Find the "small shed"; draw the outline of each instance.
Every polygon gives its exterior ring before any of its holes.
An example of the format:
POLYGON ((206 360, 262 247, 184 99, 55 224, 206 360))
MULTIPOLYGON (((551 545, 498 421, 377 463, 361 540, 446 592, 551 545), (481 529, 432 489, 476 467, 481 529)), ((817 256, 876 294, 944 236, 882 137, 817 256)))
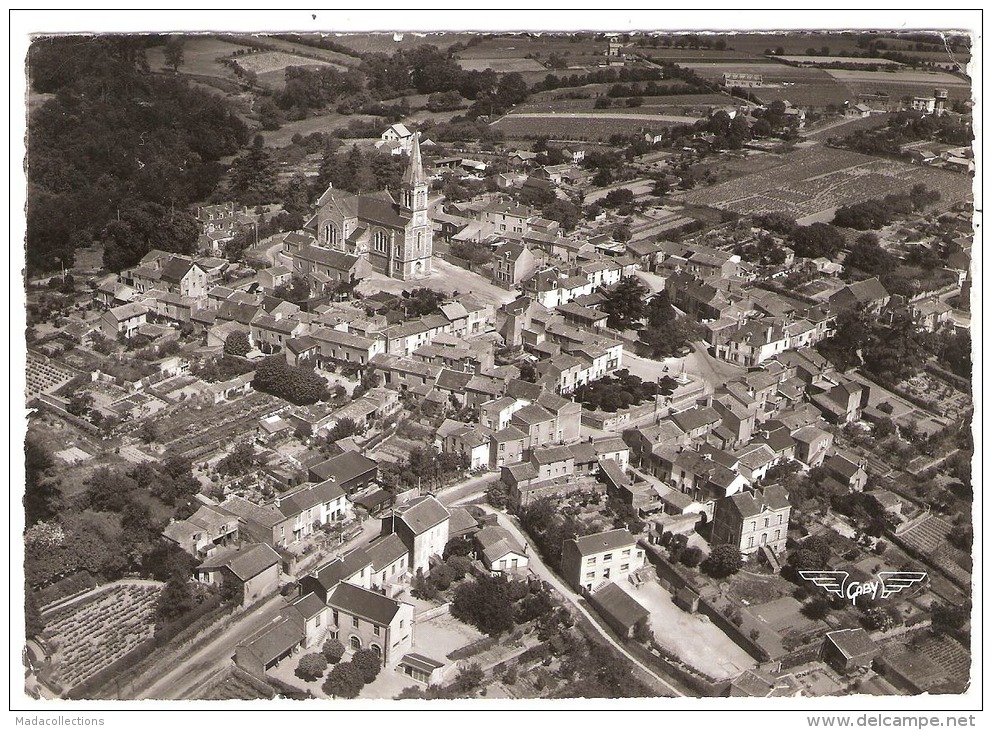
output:
POLYGON ((438 684, 442 682, 445 667, 444 663, 418 653, 410 653, 404 655, 397 666, 397 670, 418 681, 427 684, 438 684))
POLYGON ((822 659, 830 666, 842 674, 848 674, 869 668, 874 660, 880 653, 880 648, 871 638, 867 631, 862 628, 856 628, 833 631, 826 634, 822 650, 822 659))

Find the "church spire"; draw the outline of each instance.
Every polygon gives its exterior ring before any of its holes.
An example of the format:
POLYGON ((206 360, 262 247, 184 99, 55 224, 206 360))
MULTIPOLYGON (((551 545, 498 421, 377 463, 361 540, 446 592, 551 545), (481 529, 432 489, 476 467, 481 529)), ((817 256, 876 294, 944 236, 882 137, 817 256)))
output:
POLYGON ((427 209, 428 180, 424 172, 419 143, 419 133, 415 133, 413 137, 409 164, 403 176, 400 187, 400 206, 409 211, 423 211, 427 209))
POLYGON ((404 186, 415 187, 427 184, 427 179, 423 167, 419 141, 419 131, 413 135, 409 164, 402 179, 404 186))

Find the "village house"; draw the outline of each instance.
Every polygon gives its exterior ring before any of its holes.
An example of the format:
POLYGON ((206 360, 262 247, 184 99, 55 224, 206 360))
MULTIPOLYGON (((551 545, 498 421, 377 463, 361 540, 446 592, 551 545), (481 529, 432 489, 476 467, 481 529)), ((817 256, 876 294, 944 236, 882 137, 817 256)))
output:
POLYGON ((232 580, 237 590, 242 596, 241 606, 246 607, 278 590, 281 558, 271 547, 265 544, 255 544, 222 549, 205 560, 195 569, 197 575, 202 582, 213 584, 223 584, 232 580))
POLYGON ((186 519, 171 522, 163 531, 163 537, 177 545, 185 552, 197 559, 209 557, 220 549, 239 541, 239 528, 238 517, 220 507, 202 505, 195 513, 186 519))
POLYGON ((479 550, 479 558, 487 569, 493 574, 512 574, 527 567, 529 561, 526 548, 522 547, 508 530, 498 525, 488 525, 475 533, 474 538, 479 550))
POLYGON ((745 556, 767 547, 776 554, 784 553, 791 509, 787 494, 782 486, 774 485, 765 488, 739 493, 716 501, 713 512, 711 541, 713 545, 728 544, 738 547, 745 556))
POLYGON ((533 274, 538 264, 537 260, 527 245, 520 243, 508 243, 498 247, 493 253, 492 264, 492 280, 496 284, 507 289, 511 289, 519 285, 533 274))
POLYGON ((411 573, 421 572, 426 575, 430 569, 429 558, 434 555, 442 555, 449 538, 449 522, 450 514, 446 508, 432 496, 423 496, 394 507, 392 517, 382 519, 382 526, 385 534, 395 532, 406 547, 410 556, 409 562, 411 573))
POLYGON ((318 350, 317 361, 322 368, 331 365, 346 365, 351 364, 363 367, 369 364, 375 356, 385 352, 386 342, 385 338, 369 338, 326 327, 315 327, 309 333, 310 338, 317 343, 318 350))
POLYGON ((135 335, 140 327, 144 326, 147 322, 148 309, 142 305, 131 303, 115 307, 103 313, 100 318, 100 331, 107 338, 113 340, 120 336, 129 339, 135 335))
POLYGON ((404 654, 412 649, 414 629, 414 606, 408 603, 389 598, 377 592, 345 582, 340 582, 327 595, 327 604, 331 611, 331 624, 330 633, 352 651, 370 649, 386 667, 395 666, 404 654))
POLYGON ((617 529, 564 541, 562 552, 562 574, 565 579, 577 592, 593 592, 604 582, 625 580, 634 572, 643 567, 645 559, 644 550, 638 547, 636 538, 626 529, 617 529))

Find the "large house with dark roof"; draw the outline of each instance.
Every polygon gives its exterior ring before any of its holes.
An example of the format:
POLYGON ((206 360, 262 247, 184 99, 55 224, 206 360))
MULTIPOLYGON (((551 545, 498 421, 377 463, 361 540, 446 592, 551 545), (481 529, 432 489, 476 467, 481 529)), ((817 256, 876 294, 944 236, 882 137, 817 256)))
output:
POLYGON ((319 247, 347 254, 367 261, 374 270, 394 278, 405 280, 422 278, 430 275, 433 252, 433 226, 428 213, 428 179, 423 168, 419 139, 414 135, 411 146, 409 164, 402 178, 397 201, 388 191, 355 194, 328 188, 317 202, 317 215, 306 225, 316 233, 319 247))
POLYGON ((760 490, 743 492, 716 501, 714 509, 711 541, 713 545, 728 544, 738 547, 743 555, 751 555, 766 546, 778 554, 785 550, 791 506, 786 491, 778 484, 760 490))
POLYGON ((424 496, 415 498, 404 504, 394 507, 392 515, 383 519, 382 526, 384 534, 395 533, 407 548, 409 555, 409 564, 411 573, 416 574, 419 570, 426 574, 430 570, 429 560, 432 555, 442 555, 449 538, 449 524, 450 514, 446 508, 432 496, 424 496))
POLYGON ((570 585, 577 591, 593 592, 605 582, 624 580, 644 565, 645 553, 637 544, 637 540, 627 529, 616 529, 600 533, 579 537, 565 541, 562 550, 562 574, 570 585))

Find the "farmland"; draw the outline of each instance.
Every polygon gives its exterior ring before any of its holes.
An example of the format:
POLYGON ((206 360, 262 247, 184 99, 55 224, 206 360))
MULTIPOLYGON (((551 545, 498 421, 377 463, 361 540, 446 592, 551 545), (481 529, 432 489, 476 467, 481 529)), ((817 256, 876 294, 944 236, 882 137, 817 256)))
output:
POLYGON ((843 150, 816 148, 786 154, 779 165, 713 186, 674 196, 683 202, 714 207, 743 214, 779 211, 801 218, 818 214, 837 207, 896 192, 902 192, 919 183, 940 191, 942 204, 951 205, 971 196, 971 178, 956 173, 879 159, 843 150))
MULTIPOLYGON (((705 106, 724 106, 734 102, 730 97, 717 94, 705 94, 693 95, 684 95, 643 97, 643 104, 632 111, 640 114, 650 111, 657 113, 680 113, 657 111, 656 110, 684 108, 697 108, 705 106)), ((532 101, 518 106, 514 113, 545 113, 580 112, 612 114, 617 112, 617 108, 595 109, 595 99, 565 99, 553 100, 546 98, 542 100, 532 101)), ((623 99, 615 100, 618 106, 623 106, 623 99)))
POLYGON ((498 73, 529 72, 533 71, 546 72, 546 67, 532 59, 522 58, 486 58, 476 59, 459 59, 460 67, 467 71, 480 71, 491 69, 498 73))
POLYGON ((635 133, 648 129, 654 129, 675 124, 691 124, 696 121, 696 117, 624 113, 602 110, 607 113, 537 114, 509 114, 492 124, 508 138, 526 139, 547 136, 565 137, 576 140, 598 140, 607 139, 614 134, 635 133))
POLYGON ((320 60, 303 57, 280 51, 265 51, 237 57, 233 60, 242 69, 256 73, 260 82, 267 86, 274 87, 281 86, 285 77, 285 69, 292 66, 301 67, 326 67, 338 70, 345 70, 344 66, 320 60))
POLYGON ((57 647, 53 662, 55 666, 52 679, 66 691, 105 669, 153 635, 154 629, 153 612, 160 590, 160 584, 116 584, 84 601, 59 610, 47 619, 46 632, 57 647))
MULTIPOLYGON (((235 52, 242 52, 246 50, 245 46, 208 36, 191 36, 186 38, 183 51, 184 61, 180 69, 182 73, 230 80, 234 78, 230 70, 220 63, 219 59, 229 57, 235 52)), ((166 68, 163 47, 149 48, 146 54, 149 65, 154 71, 166 68)))

